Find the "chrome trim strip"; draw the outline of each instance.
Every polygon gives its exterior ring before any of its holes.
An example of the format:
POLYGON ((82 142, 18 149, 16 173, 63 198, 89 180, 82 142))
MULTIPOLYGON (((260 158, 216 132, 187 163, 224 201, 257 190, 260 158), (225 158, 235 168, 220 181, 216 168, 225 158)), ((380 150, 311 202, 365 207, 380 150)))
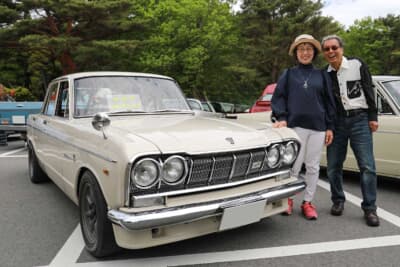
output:
POLYGON ((199 203, 155 210, 151 211, 145 211, 133 213, 124 212, 113 209, 108 211, 107 216, 113 223, 119 225, 125 229, 130 230, 140 230, 160 227, 178 223, 180 224, 213 216, 221 215, 225 207, 232 207, 239 206, 256 201, 265 200, 269 203, 286 198, 304 190, 306 186, 305 182, 302 180, 297 180, 296 182, 254 192, 249 194, 227 199, 222 199, 204 203, 199 203))
POLYGON ((273 173, 260 176, 245 180, 238 181, 229 183, 212 185, 208 186, 201 187, 195 188, 191 188, 173 191, 151 194, 137 196, 133 196, 133 199, 142 199, 159 197, 170 196, 189 194, 194 193, 207 191, 219 189, 224 188, 232 187, 248 183, 255 182, 261 180, 279 175, 290 173, 290 170, 282 170, 284 171, 275 172, 273 173))
POLYGON ((381 130, 378 129, 377 133, 393 134, 400 134, 400 131, 395 131, 381 130))
POLYGON ((233 160, 231 169, 228 179, 228 183, 231 182, 235 169, 237 162, 237 157, 234 153, 233 155, 233 160))
POLYGON ((97 157, 109 162, 113 163, 117 163, 117 161, 115 160, 99 154, 97 153, 86 149, 78 146, 74 144, 71 142, 66 141, 66 140, 41 129, 41 128, 33 126, 34 125, 28 125, 34 129, 39 131, 45 135, 58 140, 62 142, 67 145, 71 146, 82 151, 90 154, 97 157))
POLYGON ((8 131, 12 131, 25 132, 27 131, 27 126, 25 125, 20 125, 4 124, 0 124, 0 130, 8 131))
POLYGON ((245 177, 247 177, 251 169, 251 167, 253 163, 253 154, 254 153, 250 152, 250 157, 248 167, 245 174, 245 177))
POLYGON ((188 159, 190 160, 190 168, 187 181, 186 181, 185 185, 188 185, 190 182, 192 176, 193 170, 194 162, 192 158, 188 159))
POLYGON ((213 162, 212 163, 210 175, 207 182, 207 185, 210 185, 212 180, 213 175, 215 167, 216 159, 215 161, 215 156, 212 157, 213 162))

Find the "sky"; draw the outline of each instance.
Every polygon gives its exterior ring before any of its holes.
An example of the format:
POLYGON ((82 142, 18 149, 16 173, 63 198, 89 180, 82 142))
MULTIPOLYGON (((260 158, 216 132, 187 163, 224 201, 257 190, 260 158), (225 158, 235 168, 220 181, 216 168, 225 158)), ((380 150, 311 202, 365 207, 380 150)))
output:
POLYGON ((369 16, 373 18, 385 17, 389 14, 400 15, 400 0, 324 0, 324 6, 322 10, 322 15, 327 16, 331 16, 337 21, 343 25, 347 27, 353 25, 355 20, 364 18, 369 16))

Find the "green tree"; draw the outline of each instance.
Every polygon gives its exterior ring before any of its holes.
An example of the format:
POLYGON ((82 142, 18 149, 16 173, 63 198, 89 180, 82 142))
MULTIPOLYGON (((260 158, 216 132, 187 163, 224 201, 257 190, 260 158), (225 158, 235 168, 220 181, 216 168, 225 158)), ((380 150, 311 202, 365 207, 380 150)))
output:
POLYGON ((227 3, 223 3, 217 0, 200 0, 196 1, 188 0, 165 0, 161 1, 149 0, 142 10, 142 16, 149 21, 151 30, 142 47, 139 59, 144 70, 152 72, 161 73, 172 76, 178 80, 186 94, 197 97, 214 96, 216 91, 220 93, 224 90, 226 81, 220 77, 227 77, 228 70, 224 68, 230 64, 229 54, 231 55, 237 42, 238 31, 234 27, 234 18, 227 3))
POLYGON ((355 24, 349 27, 347 31, 342 33, 342 36, 345 42, 345 55, 359 57, 368 64, 371 73, 376 74, 389 74, 393 66, 393 50, 395 42, 392 40, 390 27, 384 23, 384 20, 373 20, 369 17, 355 22, 355 24))
POLYGON ((286 1, 274 0, 267 1, 263 0, 244 0, 242 5, 241 22, 240 26, 245 45, 242 53, 246 58, 246 67, 254 70, 256 79, 254 85, 257 89, 257 95, 265 85, 276 81, 283 69, 293 65, 294 59, 287 55, 291 43, 296 36, 303 33, 307 33, 312 34, 318 41, 324 36, 333 32, 337 32, 340 28, 339 24, 333 21, 333 18, 321 16, 321 11, 322 5, 321 1, 299 0, 290 0, 286 1))
MULTIPOLYGON (((14 5, 6 5, 10 19, 2 22, 3 26, 0 31, 0 46, 8 50, 8 54, 12 55, 11 50, 17 50, 27 63, 25 74, 29 76, 30 87, 40 91, 46 84, 48 80, 63 73, 64 74, 93 69, 108 69, 122 66, 110 64, 113 60, 120 58, 126 58, 126 51, 134 50, 137 45, 137 40, 125 39, 120 38, 126 33, 136 28, 135 20, 128 19, 135 1, 125 0, 104 0, 92 1, 70 0, 26 0, 20 2, 16 0, 14 5), (18 20, 15 19, 15 14, 19 15, 18 20)), ((6 9, 4 5, 0 11, 6 9)))

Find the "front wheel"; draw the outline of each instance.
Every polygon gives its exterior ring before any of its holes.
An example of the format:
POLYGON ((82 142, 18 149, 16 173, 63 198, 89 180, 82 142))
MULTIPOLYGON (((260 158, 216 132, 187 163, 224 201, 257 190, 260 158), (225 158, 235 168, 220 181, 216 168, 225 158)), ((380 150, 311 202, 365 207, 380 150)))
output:
POLYGON ((104 197, 98 184, 93 174, 87 171, 83 174, 81 182, 79 186, 79 197, 80 219, 81 230, 85 242, 86 248, 94 257, 103 257, 111 254, 117 251, 118 247, 116 244, 111 222, 107 217, 107 208, 104 197))

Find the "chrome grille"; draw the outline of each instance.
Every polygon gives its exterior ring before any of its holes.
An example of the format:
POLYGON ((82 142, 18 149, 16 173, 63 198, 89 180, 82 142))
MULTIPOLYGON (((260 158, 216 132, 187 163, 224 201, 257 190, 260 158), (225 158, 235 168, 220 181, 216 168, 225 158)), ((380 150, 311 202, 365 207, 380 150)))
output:
POLYGON ((265 159, 266 151, 263 147, 261 149, 249 151, 243 151, 231 153, 227 153, 218 155, 208 155, 200 158, 192 159, 190 163, 191 165, 191 171, 188 178, 186 187, 191 188, 200 186, 220 184, 232 181, 237 181, 256 176, 253 174, 260 174, 261 168, 267 164, 263 164, 265 159))
MULTIPOLYGON (((197 188, 238 182, 241 184, 247 180, 263 176, 268 177, 274 177, 266 175, 285 169, 289 169, 291 166, 279 164, 271 169, 267 163, 267 151, 272 146, 258 148, 240 151, 235 151, 219 153, 215 153, 196 155, 180 155, 187 160, 188 174, 183 182, 175 185, 169 185, 160 180, 154 187, 146 189, 137 188, 134 183, 130 182, 130 192, 135 195, 140 195, 179 190, 186 189, 195 189, 197 188)), ((171 155, 166 155, 162 157, 154 155, 154 158, 160 162, 162 162, 171 155)))

